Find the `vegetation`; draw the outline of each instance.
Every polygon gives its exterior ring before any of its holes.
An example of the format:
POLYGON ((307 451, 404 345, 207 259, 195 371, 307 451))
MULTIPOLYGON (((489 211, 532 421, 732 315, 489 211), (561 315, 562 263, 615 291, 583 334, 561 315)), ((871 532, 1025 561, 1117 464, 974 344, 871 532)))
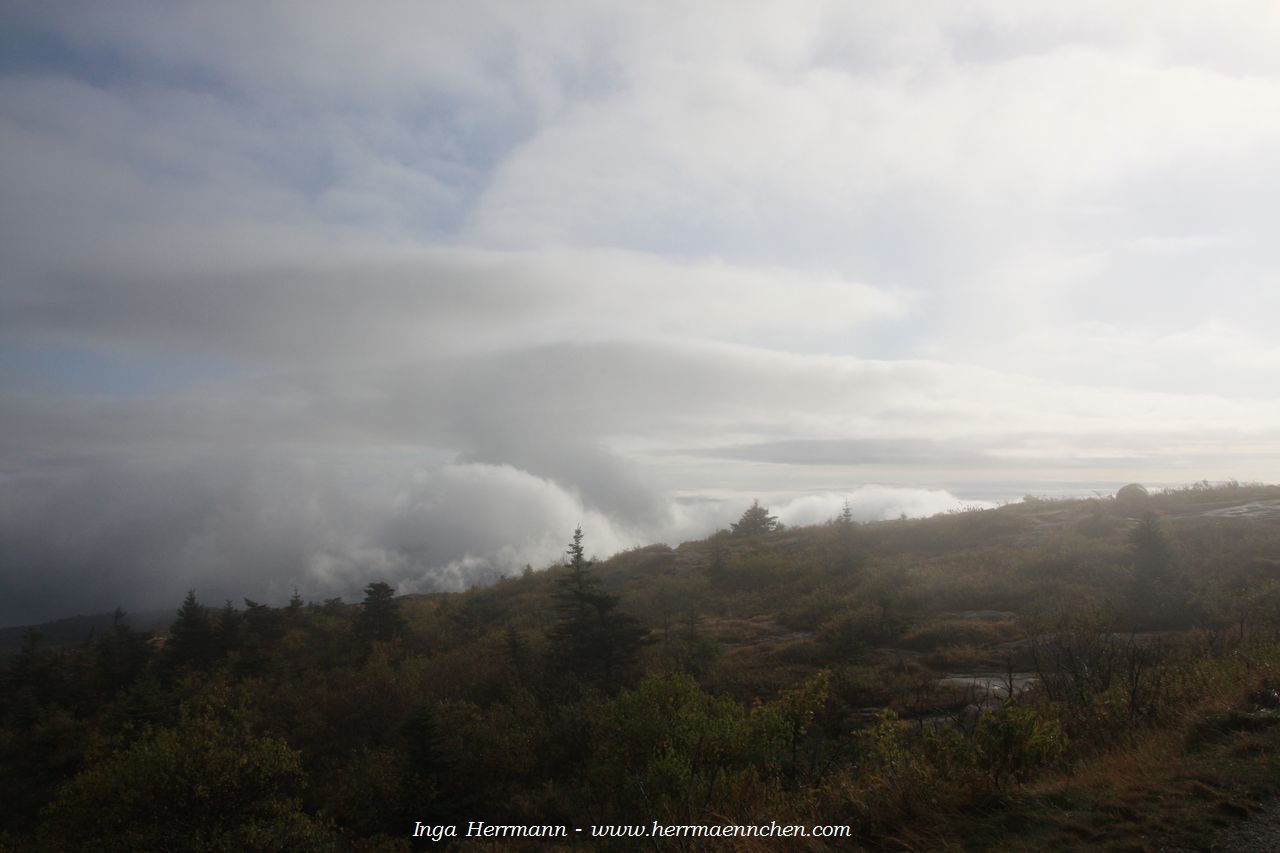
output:
POLYGON ((731 525, 731 530, 734 535, 741 536, 753 536, 775 531, 778 527, 777 517, 769 515, 768 509, 760 506, 758 501, 753 501, 753 505, 745 511, 739 521, 731 525))
MULTIPOLYGON (((367 644, 392 641, 405 633, 407 625, 399 610, 399 602, 395 601, 394 589, 386 582, 374 582, 366 585, 364 601, 354 621, 354 634, 367 644)), ((301 607, 301 601, 297 599, 296 604, 291 601, 291 610, 296 611, 301 607)))
POLYGON ((559 674, 566 677, 569 689, 582 686, 610 689, 625 681, 634 664, 641 640, 648 632, 634 618, 617 610, 620 598, 600 591, 598 581, 589 571, 591 565, 585 558, 582 529, 575 530, 568 552, 568 571, 556 579, 555 602, 557 621, 549 634, 551 667, 559 674))
POLYGON ((396 597, 387 583, 370 583, 362 601, 207 607, 189 593, 168 632, 135 631, 123 613, 79 643, 51 648, 33 633, 0 663, 0 850, 407 850, 414 821, 549 824, 766 822, 851 825, 861 846, 925 849, 1138 849, 1166 842, 1203 847, 1216 827, 1280 791, 1280 772, 1268 758, 1280 744, 1280 518, 1204 514, 1251 501, 1280 501, 1280 487, 1202 484, 1189 489, 1080 501, 1039 501, 927 518, 858 525, 848 512, 820 527, 776 530, 767 510, 754 503, 731 533, 688 544, 634 549, 592 566, 575 530, 563 564, 464 593, 396 597))

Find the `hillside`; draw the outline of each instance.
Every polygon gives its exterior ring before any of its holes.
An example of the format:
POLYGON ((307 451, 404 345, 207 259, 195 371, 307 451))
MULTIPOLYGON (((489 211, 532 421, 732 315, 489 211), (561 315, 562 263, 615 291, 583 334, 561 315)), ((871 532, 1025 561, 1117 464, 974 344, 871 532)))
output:
MULTIPOLYGON (((392 597, 386 585, 371 584, 363 606, 332 602, 208 611, 189 598, 171 629, 156 639, 122 624, 63 650, 29 644, 6 662, 0 766, 9 812, 0 828, 3 849, 79 849, 87 831, 100 849, 408 849, 413 823, 466 825, 469 820, 525 825, 785 823, 850 826, 850 844, 892 849, 1137 849, 1170 841, 1197 844, 1280 789, 1280 774, 1266 758, 1277 746, 1280 646, 1280 486, 1231 485, 1067 501, 1027 500, 995 509, 867 524, 847 522, 635 549, 588 566, 589 539, 562 565, 463 593, 392 597)), ((810 838, 796 849, 827 849, 810 838)))
MULTIPOLYGON (((0 629, 0 652, 21 648, 27 633, 33 630, 39 634, 42 643, 49 645, 63 645, 81 642, 111 629, 115 621, 115 614, 101 613, 75 616, 35 625, 16 626, 0 629)), ((162 610, 127 614, 129 623, 134 629, 144 631, 163 631, 174 619, 176 610, 162 610)))

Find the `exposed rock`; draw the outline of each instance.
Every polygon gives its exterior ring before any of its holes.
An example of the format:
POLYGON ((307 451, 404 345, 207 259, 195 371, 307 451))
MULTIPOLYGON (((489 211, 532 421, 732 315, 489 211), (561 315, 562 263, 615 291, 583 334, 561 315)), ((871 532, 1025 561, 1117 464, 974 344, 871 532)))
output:
POLYGON ((1145 504, 1149 496, 1148 490, 1142 485, 1138 483, 1131 483, 1124 486, 1117 491, 1115 497, 1117 502, 1122 505, 1131 506, 1139 506, 1145 504))

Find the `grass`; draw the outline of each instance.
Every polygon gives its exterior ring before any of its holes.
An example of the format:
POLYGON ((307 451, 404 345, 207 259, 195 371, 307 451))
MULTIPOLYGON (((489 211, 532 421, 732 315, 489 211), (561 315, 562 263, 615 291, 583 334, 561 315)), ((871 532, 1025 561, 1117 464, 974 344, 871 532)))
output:
POLYGON ((1132 743, 1077 764, 1070 772, 1040 780, 995 801, 948 816, 945 829, 921 833, 917 849, 1063 851, 1155 851, 1165 849, 1208 849, 1215 837, 1280 795, 1280 724, 1256 724, 1255 707, 1238 695, 1235 707, 1223 713, 1221 698, 1185 711, 1177 724, 1147 733, 1132 743))

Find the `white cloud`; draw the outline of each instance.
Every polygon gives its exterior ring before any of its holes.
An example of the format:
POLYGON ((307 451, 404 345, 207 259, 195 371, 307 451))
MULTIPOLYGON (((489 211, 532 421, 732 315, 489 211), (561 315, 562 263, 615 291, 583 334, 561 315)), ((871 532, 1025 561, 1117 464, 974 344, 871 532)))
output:
MULTIPOLYGON (((522 4, 288 4, 126 3, 19 6, 10 21, 22 50, 0 76, 0 346, 6 428, 0 438, 0 525, 33 561, 85 574, 86 601, 147 577, 166 595, 204 577, 345 589, 377 574, 423 590, 554 558, 579 520, 601 551, 724 526, 756 495, 795 523, 819 519, 847 494, 867 516, 942 510, 994 484, 1104 481, 1280 478, 1275 230, 1280 169, 1280 12, 1264 2, 1187 3, 827 2, 548 7, 532 18, 522 4), (110 571, 94 575, 88 555, 114 553, 110 571)), ((42 581, 21 572, 16 602, 48 601, 42 581)))
POLYGON ((795 526, 822 524, 839 517, 847 503, 853 520, 863 522, 889 520, 905 515, 912 517, 931 516, 939 513, 970 508, 989 508, 994 505, 988 501, 976 500, 962 501, 947 491, 863 485, 847 493, 824 493, 795 497, 778 504, 771 505, 770 509, 784 525, 795 526))

